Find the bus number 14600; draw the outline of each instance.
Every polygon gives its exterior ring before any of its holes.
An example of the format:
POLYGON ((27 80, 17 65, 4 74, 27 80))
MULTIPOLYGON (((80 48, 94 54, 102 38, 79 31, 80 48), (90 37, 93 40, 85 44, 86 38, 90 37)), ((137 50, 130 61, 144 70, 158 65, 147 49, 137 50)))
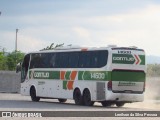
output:
POLYGON ((103 73, 90 73, 91 75, 91 79, 105 79, 105 74, 103 73))

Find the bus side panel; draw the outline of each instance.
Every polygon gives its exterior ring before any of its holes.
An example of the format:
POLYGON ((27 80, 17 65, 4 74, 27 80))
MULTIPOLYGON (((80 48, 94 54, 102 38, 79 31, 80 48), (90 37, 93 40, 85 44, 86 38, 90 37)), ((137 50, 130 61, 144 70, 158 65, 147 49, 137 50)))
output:
POLYGON ((38 80, 38 89, 37 96, 43 97, 56 98, 61 98, 70 99, 74 98, 72 96, 73 90, 67 90, 63 88, 63 81, 61 80, 38 80))
POLYGON ((23 96, 24 95, 30 96, 30 90, 31 86, 34 86, 36 90, 36 92, 38 92, 37 89, 37 81, 35 80, 26 80, 22 83, 21 84, 21 88, 20 92, 23 96))

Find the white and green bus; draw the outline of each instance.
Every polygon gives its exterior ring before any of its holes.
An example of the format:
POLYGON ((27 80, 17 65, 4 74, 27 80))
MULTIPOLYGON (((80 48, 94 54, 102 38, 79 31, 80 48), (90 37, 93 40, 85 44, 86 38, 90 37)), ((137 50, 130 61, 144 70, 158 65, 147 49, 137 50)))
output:
POLYGON ((144 50, 142 49, 131 47, 122 47, 111 46, 107 47, 96 48, 72 47, 63 47, 52 50, 48 50, 28 53, 25 56, 21 66, 21 94, 31 96, 32 101, 38 101, 42 98, 52 98, 57 99, 61 102, 66 102, 67 99, 73 99, 77 105, 81 105, 92 106, 96 102, 100 102, 104 106, 110 106, 114 104, 119 107, 124 105, 125 103, 140 102, 144 100, 145 82, 146 77, 145 54, 144 50))

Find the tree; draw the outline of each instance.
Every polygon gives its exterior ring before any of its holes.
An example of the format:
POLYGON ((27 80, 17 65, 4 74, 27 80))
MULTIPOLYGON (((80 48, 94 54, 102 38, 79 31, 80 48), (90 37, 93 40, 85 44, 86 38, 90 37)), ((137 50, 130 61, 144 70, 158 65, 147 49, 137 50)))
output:
POLYGON ((5 48, 4 48, 0 50, 3 50, 1 51, 0 52, 0 70, 6 70, 7 69, 6 60, 7 59, 5 55, 5 48))
POLYGON ((15 54, 16 53, 10 53, 7 57, 7 62, 8 70, 12 70, 11 71, 15 69, 16 67, 15 54))
POLYGON ((4 56, 2 52, 0 52, 0 69, 3 70, 4 58, 4 56))
POLYGON ((7 62, 8 70, 15 70, 16 68, 17 63, 22 62, 24 55, 25 54, 19 51, 16 52, 14 51, 8 55, 7 58, 7 62))
POLYGON ((25 54, 19 51, 16 52, 14 51, 10 53, 5 52, 3 48, 3 51, 0 51, 0 70, 15 70, 16 68, 16 64, 20 62, 22 62, 24 55, 25 54))

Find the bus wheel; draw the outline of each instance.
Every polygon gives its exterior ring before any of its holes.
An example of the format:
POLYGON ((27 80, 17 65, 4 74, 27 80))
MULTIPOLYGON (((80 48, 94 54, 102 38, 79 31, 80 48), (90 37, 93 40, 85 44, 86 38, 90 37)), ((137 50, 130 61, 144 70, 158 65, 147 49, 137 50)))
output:
POLYGON ((59 99, 58 100, 60 103, 64 103, 68 100, 66 99, 59 99))
POLYGON ((111 103, 106 101, 102 101, 101 103, 103 107, 111 107, 112 104, 111 103))
POLYGON ((118 107, 123 107, 125 103, 123 102, 117 102, 116 105, 118 107))
POLYGON ((81 93, 79 89, 75 89, 73 95, 74 100, 76 105, 83 105, 83 99, 81 93))
POLYGON ((36 96, 36 92, 35 87, 31 87, 30 92, 30 94, 32 101, 38 102, 40 99, 41 98, 36 96))
POLYGON ((94 103, 95 102, 91 101, 91 97, 90 92, 88 89, 85 89, 83 93, 83 95, 84 105, 88 106, 92 106, 94 103))

